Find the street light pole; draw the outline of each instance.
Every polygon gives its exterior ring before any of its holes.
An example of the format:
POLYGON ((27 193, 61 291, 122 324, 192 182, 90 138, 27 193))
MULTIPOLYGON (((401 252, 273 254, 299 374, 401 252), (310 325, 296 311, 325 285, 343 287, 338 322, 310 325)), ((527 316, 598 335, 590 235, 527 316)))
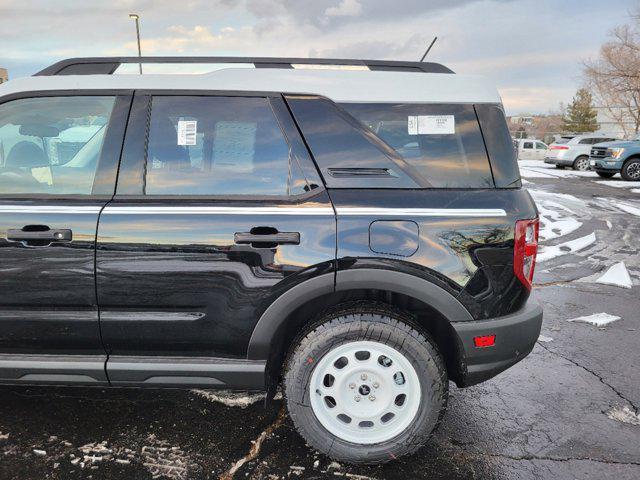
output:
POLYGON ((129 18, 133 19, 135 20, 136 30, 137 44, 138 52, 138 56, 140 60, 139 65, 139 73, 142 74, 141 50, 140 34, 139 23, 139 15, 135 14, 129 14, 129 18))

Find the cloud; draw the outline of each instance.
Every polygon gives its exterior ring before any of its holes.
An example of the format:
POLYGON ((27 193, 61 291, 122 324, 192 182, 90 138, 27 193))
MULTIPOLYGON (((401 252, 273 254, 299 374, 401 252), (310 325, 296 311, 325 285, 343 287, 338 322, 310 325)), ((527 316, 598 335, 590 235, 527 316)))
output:
POLYGON ((549 87, 524 86, 520 87, 502 87, 498 89, 506 109, 513 113, 547 113, 550 111, 557 111, 560 102, 567 103, 575 93, 575 88, 571 87, 549 87))
POLYGON ((336 6, 329 7, 325 10, 324 14, 329 17, 339 17, 343 16, 352 17, 360 15, 362 12, 362 6, 358 0, 343 0, 336 6))
POLYGON ((9 68, 11 76, 28 75, 66 56, 136 55, 135 31, 127 13, 140 13, 143 55, 205 55, 321 57, 418 60, 435 35, 439 38, 427 60, 442 62, 460 73, 477 73, 489 76, 502 93, 507 111, 515 114, 520 109, 541 113, 556 107, 560 100, 568 102, 581 82, 581 58, 596 55, 610 27, 628 21, 627 13, 636 0, 567 0, 560 2, 549 0, 183 0, 178 4, 173 0, 114 0, 107 2, 25 0, 0 0, 0 63, 9 68), (598 28, 584 28, 598 18, 598 28))

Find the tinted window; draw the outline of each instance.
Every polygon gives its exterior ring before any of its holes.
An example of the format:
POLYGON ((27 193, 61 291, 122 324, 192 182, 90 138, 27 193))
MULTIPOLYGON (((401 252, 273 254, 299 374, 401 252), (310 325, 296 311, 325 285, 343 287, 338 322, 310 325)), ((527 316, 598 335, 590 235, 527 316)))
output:
POLYGON ((146 193, 152 195, 285 195, 303 192, 306 183, 290 160, 289 148, 271 108, 267 98, 242 97, 156 96, 152 100, 152 110, 147 152, 146 193))
POLYGON ((547 146, 544 144, 540 142, 536 142, 536 149, 547 149, 547 146))
POLYGON ((491 104, 479 104, 475 107, 490 160, 495 186, 499 188, 513 187, 517 188, 521 185, 519 169, 517 162, 517 154, 510 144, 511 138, 503 109, 499 105, 491 104))
POLYGON ((523 147, 525 149, 533 149, 533 143, 531 142, 524 142, 523 147))
POLYGON ((580 144, 593 144, 596 139, 590 138, 584 138, 586 139, 582 139, 577 143, 580 144))
POLYGON ((485 187, 494 186, 486 151, 473 105, 427 104, 354 104, 350 103, 341 105, 346 110, 395 151, 397 155, 411 166, 434 187, 485 187))
POLYGON ((321 97, 311 96, 298 97, 288 96, 287 101, 302 131, 304 137, 324 178, 326 185, 333 188, 351 188, 386 187, 393 188, 415 188, 429 185, 411 166, 401 159, 395 151, 358 121, 331 101, 321 97), (379 172, 387 172, 387 175, 358 175, 375 169, 379 172), (352 175, 336 175, 336 170, 351 171, 352 175))
POLYGON ((75 97, 46 97, 14 100, 0 105, 0 193, 57 194, 91 194, 94 180, 108 123, 115 103, 115 97, 79 96, 75 97))

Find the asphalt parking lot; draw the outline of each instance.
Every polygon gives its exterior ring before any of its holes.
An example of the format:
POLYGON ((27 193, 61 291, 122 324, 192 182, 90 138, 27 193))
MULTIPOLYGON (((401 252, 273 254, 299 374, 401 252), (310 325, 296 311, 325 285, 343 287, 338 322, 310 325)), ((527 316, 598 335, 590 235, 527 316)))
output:
POLYGON ((618 177, 601 183, 596 174, 556 170, 529 162, 522 165, 523 175, 544 216, 542 262, 537 266, 535 297, 546 307, 542 335, 532 354, 518 365, 485 384, 461 390, 452 385, 448 412, 432 443, 415 455, 381 467, 355 467, 337 464, 307 448, 283 413, 281 399, 264 409, 259 397, 218 395, 200 391, 175 391, 0 387, 0 478, 5 479, 205 479, 347 478, 352 479, 571 479, 615 478, 619 480, 640 478, 640 298, 640 184, 622 183, 618 177), (586 319, 600 325, 575 320, 599 314, 586 319))

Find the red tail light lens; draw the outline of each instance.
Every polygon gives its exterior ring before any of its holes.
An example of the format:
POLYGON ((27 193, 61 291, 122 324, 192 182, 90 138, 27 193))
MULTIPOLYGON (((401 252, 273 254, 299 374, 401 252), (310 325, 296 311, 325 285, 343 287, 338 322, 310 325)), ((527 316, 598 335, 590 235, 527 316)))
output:
POLYGON ((493 335, 489 335, 474 337, 474 344, 476 348, 484 348, 494 346, 495 344, 496 334, 491 334, 493 335))
POLYGON ((514 244, 514 272, 516 276, 528 290, 531 290, 534 273, 536 257, 538 248, 539 218, 527 220, 521 220, 516 222, 514 244))
POLYGON ((550 146, 550 150, 567 150, 570 148, 567 146, 550 146))

